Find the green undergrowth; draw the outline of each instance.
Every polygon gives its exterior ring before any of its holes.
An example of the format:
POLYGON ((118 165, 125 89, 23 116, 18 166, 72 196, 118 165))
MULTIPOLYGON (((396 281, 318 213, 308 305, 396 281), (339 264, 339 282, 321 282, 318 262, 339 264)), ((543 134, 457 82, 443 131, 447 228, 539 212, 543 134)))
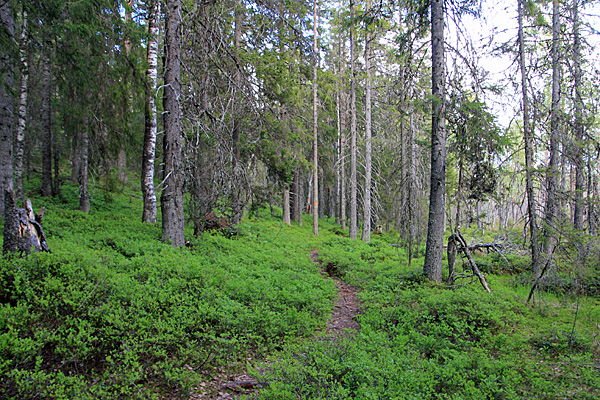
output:
MULTIPOLYGON (((324 339, 290 346, 275 358, 265 380, 269 382, 269 388, 256 397, 263 399, 424 399, 596 399, 600 397, 600 303, 597 298, 544 292, 536 296, 534 304, 525 305, 529 289, 527 285, 515 285, 505 268, 497 268, 501 273, 486 275, 493 293, 486 293, 478 282, 454 288, 432 285, 421 274, 423 259, 414 260, 410 268, 404 250, 395 246, 393 234, 374 238, 369 244, 336 237, 325 241, 320 248, 320 257, 329 270, 359 288, 364 314, 360 316, 361 332, 353 338, 336 344, 324 339)), ((483 256, 479 259, 484 263, 486 258, 491 265, 494 261, 483 256)))
MULTIPOLYGON (((489 294, 469 279, 461 279, 455 288, 431 284, 421 275, 424 247, 419 248, 411 265, 395 231, 373 236, 371 243, 346 239, 347 233, 328 221, 321 221, 318 238, 312 234, 312 225, 286 227, 266 210, 257 210, 234 230, 195 237, 187 230, 188 246, 177 250, 160 241, 160 226, 139 223, 141 212, 140 192, 127 187, 123 193, 95 191, 90 215, 77 211, 77 188, 65 186, 60 196, 50 199, 33 198, 35 207, 47 206, 44 226, 52 253, 0 260, 0 399, 102 399, 191 398, 200 382, 211 381, 217 371, 238 371, 248 368, 266 372, 267 388, 250 396, 263 399, 591 399, 600 398, 600 299, 591 291, 569 289, 568 283, 544 286, 530 304, 525 304, 531 281, 527 275, 528 261, 519 255, 475 254, 493 292, 489 294), (317 248, 324 270, 358 288, 363 310, 360 334, 337 343, 314 336, 317 327, 321 330, 332 308, 336 288, 308 255, 317 248), (267 358, 268 368, 260 369, 262 359, 267 358)), ((568 268, 566 251, 556 272, 561 279, 573 276, 572 282, 593 282, 598 273, 594 265, 574 272, 568 268)), ((458 260, 458 272, 463 274, 463 262, 458 260)))
MULTIPOLYGON (((141 223, 141 201, 137 194, 126 193, 94 197, 89 215, 77 211, 76 189, 65 187, 61 198, 33 200, 35 208, 47 205, 44 225, 51 253, 35 254, 25 258, 2 258, 0 265, 0 399, 102 399, 161 398, 167 392, 171 398, 188 398, 192 387, 207 379, 215 368, 238 368, 245 361, 282 349, 286 343, 312 335, 315 329, 323 325, 331 309, 335 292, 335 284, 323 278, 308 252, 317 246, 310 227, 286 227, 275 218, 264 215, 243 221, 234 235, 210 234, 191 239, 188 247, 176 249, 160 241, 160 226, 141 223)), ((327 222, 321 236, 327 237, 327 222)))

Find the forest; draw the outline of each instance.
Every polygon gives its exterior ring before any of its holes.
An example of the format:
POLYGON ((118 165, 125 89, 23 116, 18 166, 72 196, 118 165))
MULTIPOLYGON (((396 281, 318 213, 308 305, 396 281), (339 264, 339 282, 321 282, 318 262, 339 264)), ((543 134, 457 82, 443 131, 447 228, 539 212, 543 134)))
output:
POLYGON ((3 251, 0 261, 0 399, 600 399, 600 120, 600 6, 593 0, 338 0, 0 0, 0 209, 3 251))

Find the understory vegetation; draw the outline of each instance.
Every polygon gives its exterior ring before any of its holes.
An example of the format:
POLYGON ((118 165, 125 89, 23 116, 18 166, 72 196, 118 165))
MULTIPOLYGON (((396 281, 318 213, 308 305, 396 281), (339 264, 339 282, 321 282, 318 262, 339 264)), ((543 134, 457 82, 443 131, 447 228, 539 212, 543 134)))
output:
POLYGON ((146 398, 163 393, 175 393, 184 398, 193 382, 202 376, 202 371, 252 357, 260 357, 281 347, 288 340, 311 335, 327 318, 335 291, 334 283, 323 279, 308 254, 315 242, 309 231, 289 229, 272 219, 246 220, 231 235, 207 234, 178 250, 160 241, 160 226, 144 224, 131 217, 141 208, 139 199, 126 194, 114 197, 110 202, 98 200, 98 209, 89 215, 73 209, 76 199, 65 199, 64 203, 47 204, 45 228, 52 253, 38 253, 26 258, 3 258, 0 273, 0 392, 4 398, 146 398))
POLYGON ((421 275, 423 247, 410 265, 396 232, 389 231, 367 243, 339 236, 339 226, 324 220, 318 237, 312 235, 311 224, 287 226, 281 223, 279 208, 274 218, 266 207, 243 219, 237 229, 205 233, 197 239, 188 231, 189 244, 180 250, 161 242, 160 226, 135 221, 141 207, 140 195, 129 188, 122 194, 95 193, 89 215, 76 210, 76 187, 65 186, 60 197, 46 199, 33 198, 35 208, 46 205, 44 227, 52 253, 39 253, 23 258, 2 258, 0 266, 0 399, 72 399, 189 398, 216 370, 237 371, 249 369, 266 387, 248 397, 267 399, 425 399, 429 398, 500 399, 520 398, 573 399, 597 399, 600 395, 600 301, 598 297, 598 264, 576 271, 569 263, 553 272, 532 304, 525 303, 531 284, 526 260, 518 255, 479 254, 478 261, 493 291, 488 295, 477 283, 448 288, 430 283, 421 275), (326 323, 335 299, 335 285, 309 257, 312 249, 318 249, 323 269, 358 288, 362 302, 361 332, 338 343, 314 334, 326 323))
MULTIPOLYGON (((416 268, 409 268, 403 251, 392 247, 394 235, 389 234, 369 243, 351 242, 338 238, 326 240, 320 250, 320 257, 343 278, 360 289, 365 314, 360 317, 361 331, 355 338, 335 344, 325 340, 290 347, 284 357, 278 355, 272 362, 278 366, 269 372, 270 389, 262 393, 262 399, 428 399, 513 399, 532 398, 555 399, 596 399, 600 394, 600 302, 597 296, 578 296, 577 292, 546 284, 547 291, 541 292, 533 305, 525 305, 531 282, 524 277, 529 274, 488 274, 487 279, 493 294, 488 294, 477 283, 449 289, 431 285, 416 268)), ((479 262, 491 269, 503 270, 506 260, 490 254, 480 257, 479 262)), ((565 271, 557 274, 565 280, 569 273, 565 271)), ((421 265, 422 258, 413 265, 421 265)))

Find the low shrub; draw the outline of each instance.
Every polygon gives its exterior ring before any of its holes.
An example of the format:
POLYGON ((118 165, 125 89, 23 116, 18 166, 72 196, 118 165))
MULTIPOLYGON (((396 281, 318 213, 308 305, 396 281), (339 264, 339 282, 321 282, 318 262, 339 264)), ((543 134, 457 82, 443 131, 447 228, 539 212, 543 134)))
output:
MULTIPOLYGON (((335 289, 334 282, 323 279, 308 252, 315 246, 309 228, 287 227, 269 217, 242 222, 240 235, 207 235, 191 240, 190 247, 177 249, 160 242, 160 227, 143 223, 117 210, 122 198, 114 193, 111 204, 97 208, 89 215, 68 209, 68 204, 48 204, 44 225, 52 253, 35 254, 23 259, 0 258, 0 397, 17 399, 40 398, 66 399, 129 398, 159 398, 165 393, 187 399, 190 389, 214 366, 224 366, 251 356, 258 357, 283 347, 286 342, 309 336, 324 323, 331 308, 335 289)), ((132 211, 128 203, 122 206, 125 213, 132 211)))

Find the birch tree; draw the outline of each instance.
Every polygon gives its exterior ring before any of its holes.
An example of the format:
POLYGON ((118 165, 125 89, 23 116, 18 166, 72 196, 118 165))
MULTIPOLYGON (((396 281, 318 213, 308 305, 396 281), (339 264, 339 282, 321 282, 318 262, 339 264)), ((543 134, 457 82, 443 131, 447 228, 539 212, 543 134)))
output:
POLYGON ((16 199, 24 202, 23 185, 23 171, 24 149, 24 144, 27 115, 28 84, 29 80, 29 68, 27 46, 28 48, 27 31, 27 12, 23 8, 22 19, 22 25, 20 37, 20 47, 19 51, 21 66, 21 80, 19 101, 18 118, 15 145, 15 158, 14 162, 15 182, 15 189, 16 199))
POLYGON ((155 98, 157 83, 158 53, 160 14, 160 0, 148 0, 148 36, 147 57, 148 67, 146 73, 145 114, 145 121, 144 138, 142 160, 142 174, 141 183, 144 207, 143 209, 142 222, 155 223, 157 214, 157 202, 154 184, 155 156, 157 128, 157 112, 155 98))

